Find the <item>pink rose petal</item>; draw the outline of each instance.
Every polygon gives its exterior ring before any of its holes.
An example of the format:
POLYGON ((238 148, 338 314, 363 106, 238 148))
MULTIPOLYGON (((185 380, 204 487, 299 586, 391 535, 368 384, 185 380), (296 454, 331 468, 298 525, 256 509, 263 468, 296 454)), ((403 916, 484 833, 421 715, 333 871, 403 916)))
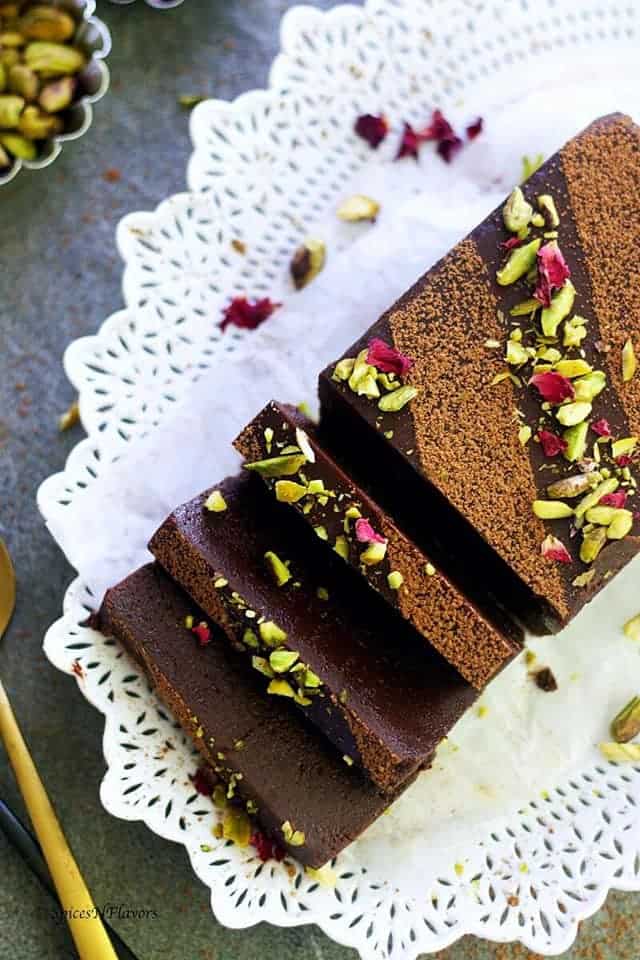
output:
POLYGON ((574 389, 570 380, 553 371, 539 374, 535 374, 529 379, 529 384, 537 388, 543 400, 547 401, 553 404, 559 404, 566 400, 574 397, 574 389))
POLYGON ((543 542, 541 546, 541 554, 545 559, 557 562, 566 563, 571 563, 572 559, 570 554, 562 542, 556 536, 548 535, 543 542))
POLYGON ((369 521, 363 518, 361 518, 356 520, 355 527, 356 537, 359 542, 366 543, 375 542, 382 543, 386 543, 386 538, 375 532, 369 521))
POLYGON ((394 373, 402 377, 410 370, 415 361, 401 353, 397 350, 378 338, 373 338, 368 345, 367 363, 373 366, 378 370, 382 372, 394 373))
POLYGON ((537 255, 538 273, 538 283, 533 296, 545 307, 549 307, 551 303, 551 295, 554 290, 559 290, 571 274, 567 264, 556 243, 548 243, 540 248, 537 255))

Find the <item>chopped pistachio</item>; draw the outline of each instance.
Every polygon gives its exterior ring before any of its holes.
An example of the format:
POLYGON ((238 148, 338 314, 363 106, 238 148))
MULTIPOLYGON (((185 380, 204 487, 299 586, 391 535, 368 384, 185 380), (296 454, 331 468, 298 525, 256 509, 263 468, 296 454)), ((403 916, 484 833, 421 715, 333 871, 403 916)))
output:
POLYGON ((223 809, 227 806, 226 789, 222 784, 218 784, 214 787, 212 795, 214 806, 219 809, 223 809))
POLYGON ((291 668, 299 659, 299 655, 296 651, 276 650, 269 655, 269 665, 276 674, 288 672, 291 668))
POLYGON ((543 309, 541 316, 541 323, 542 331, 545 336, 555 336, 560 323, 566 318, 571 311, 575 299, 576 291, 570 280, 567 280, 563 286, 552 299, 550 306, 543 309))
POLYGON ((362 514, 358 508, 354 506, 350 506, 345 512, 343 524, 344 529, 347 534, 350 529, 350 521, 352 520, 361 518, 362 514))
POLYGON ((256 656, 252 656, 252 667, 258 672, 271 679, 275 675, 269 664, 268 660, 262 657, 256 656))
POLYGON ((611 724, 611 733, 614 739, 618 743, 626 743, 636 737, 640 732, 640 697, 635 695, 615 717, 611 724))
POLYGON ((376 565, 382 561, 386 555, 387 545, 386 543, 378 542, 371 542, 360 555, 361 562, 367 566, 376 565))
POLYGON ((186 629, 190 630, 193 628, 194 624, 194 617, 191 615, 187 615, 185 618, 185 625, 186 629))
POLYGON ((328 539, 328 533, 325 526, 321 525, 316 525, 313 529, 317 536, 322 540, 327 541, 328 539))
POLYGON ((275 484, 275 490, 276 498, 279 502, 290 503, 296 503, 306 496, 308 491, 306 487, 294 481, 278 480, 275 484))
POLYGON ((347 222, 357 222, 365 220, 375 220, 380 209, 380 204, 373 199, 365 195, 355 194, 342 202, 338 208, 337 215, 340 220, 347 222))
POLYGON ((219 490, 214 490, 208 497, 204 504, 205 509, 211 512, 223 512, 227 510, 227 504, 223 496, 219 490))
POLYGON ((219 576, 214 581, 214 588, 218 589, 222 589, 228 585, 228 581, 225 577, 219 576))
POLYGON ((572 516, 574 511, 571 507, 559 500, 534 500, 532 507, 534 514, 541 519, 560 519, 572 516))
POLYGON ((581 561, 588 564, 593 562, 597 557, 606 542, 607 536, 606 528, 602 527, 594 527, 583 535, 583 540, 580 549, 580 557, 581 561))
POLYGON ((244 468, 257 473, 261 476, 267 478, 274 478, 294 475, 303 467, 306 462, 306 457, 302 454, 286 454, 267 459, 244 464, 244 468))
POLYGON ((379 409, 385 412, 398 412, 408 403, 416 397, 418 392, 413 386, 405 385, 398 389, 384 396, 379 400, 378 405, 379 409))
POLYGON ((250 819, 246 811, 232 805, 230 805, 225 809, 223 821, 223 837, 234 842, 237 846, 244 847, 248 846, 251 836, 252 831, 250 819))
POLYGON ((505 358, 507 363, 511 365, 519 366, 525 363, 530 359, 526 349, 518 342, 511 338, 507 343, 506 353, 505 358))
POLYGON ((631 762, 636 762, 640 761, 640 743, 600 743, 600 749, 601 753, 607 760, 618 763, 631 762))
POLYGON ((436 571, 436 569, 432 563, 428 562, 425 567, 425 571, 427 575, 427 576, 431 576, 435 575, 436 571))
POLYGON ((531 427, 527 425, 524 425, 519 428, 518 433, 518 440, 521 446, 525 447, 531 438, 532 434, 531 427))
POLYGON ((592 408, 591 403, 584 401, 577 401, 564 404, 557 409, 556 414, 557 419, 563 426, 573 426, 581 423, 590 415, 592 408))
POLYGON ((316 459, 315 453, 312 447, 306 432, 299 427, 297 427, 295 432, 296 442, 308 463, 315 463, 316 459))
POLYGON ((500 348, 501 344, 499 340, 492 339, 488 339, 484 342, 484 346, 489 349, 496 349, 500 348))
POLYGON ((575 510, 576 517, 580 518, 585 515, 588 510, 597 505, 602 497, 616 491, 619 485, 619 481, 613 477, 609 477, 600 482, 595 488, 580 501, 575 510))
POLYGON ((585 518, 587 522, 603 526, 608 526, 614 518, 617 511, 615 507, 607 506, 594 506, 586 511, 585 518))
POLYGON ((590 475, 581 473, 551 483, 547 488, 547 493, 550 498, 557 499, 573 498, 579 496, 589 490, 593 485, 590 475))
POLYGON ((263 433, 265 441, 267 453, 270 454, 274 437, 274 432, 272 427, 266 427, 263 433))
POLYGON ((567 444, 567 448, 564 452, 564 457, 571 462, 579 461, 583 458, 586 447, 589 424, 584 420, 582 423, 570 427, 563 432, 563 438, 567 444))
POLYGON ((514 249, 510 254, 505 264, 501 269, 497 271, 496 277, 499 285, 504 286, 510 285, 514 283, 523 276, 535 265, 538 251, 542 242, 539 238, 525 245, 514 249))
POLYGON ((351 757, 347 755, 343 755, 342 759, 347 765, 348 766, 352 766, 354 762, 352 758, 351 757))
POLYGON ((555 366, 561 359, 562 355, 559 350, 554 347, 544 345, 537 350, 537 358, 548 362, 555 366))
POLYGON ((367 363, 368 349, 363 349, 358 355, 355 361, 352 373, 348 381, 349 388, 358 395, 364 395, 375 399, 381 395, 377 384, 377 372, 376 368, 367 363))
POLYGON ((295 691, 288 681, 281 679, 272 679, 267 688, 267 693, 272 695, 288 697, 288 698, 295 699, 296 695, 295 691))
POLYGON ((334 547, 334 551, 344 560, 348 560, 349 556, 349 543, 344 535, 338 535, 336 539, 334 547))
POLYGON ((319 676, 307 667, 305 667, 303 682, 305 688, 316 689, 322 686, 322 682, 319 676))
POLYGON ((402 575, 399 571, 391 571, 387 577, 387 581, 390 589, 394 590, 398 590, 402 585, 404 581, 404 577, 402 575))
POLYGON ((568 360, 560 360, 556 363, 554 368, 557 373, 569 379, 573 379, 591 373, 592 369, 591 365, 582 359, 570 359, 568 360))
POLYGON ((390 391, 397 389, 401 386, 400 381, 394 378, 395 376, 393 373, 379 372, 377 376, 377 381, 385 390, 390 391))
POLYGON ((606 386, 606 374, 602 371, 596 370, 573 381, 574 393, 575 399, 579 401, 586 401, 590 402, 598 396, 606 386))
POLYGON ((515 305, 509 310, 509 314, 514 317, 528 315, 533 313, 542 306, 536 298, 530 298, 515 305))
POLYGON ((305 871, 309 877, 323 887, 329 888, 333 888, 336 886, 338 877, 336 873, 330 865, 331 864, 325 864, 322 868, 316 869, 306 866, 305 871))
POLYGON ((606 531, 608 540, 620 540, 625 538, 630 532, 633 526, 634 518, 632 511, 622 509, 617 510, 606 531))
POLYGON ((80 420, 79 405, 76 400, 59 418, 58 423, 58 429, 63 432, 75 426, 80 420))
POLYGON ((572 580, 572 585, 578 587, 584 587, 588 585, 591 581, 595 575, 596 570, 591 569, 575 577, 573 581, 572 580))
POLYGON ((541 213, 534 213, 531 219, 531 225, 537 228, 541 228, 545 226, 545 220, 541 213))
POLYGON ((264 557, 278 586, 284 586, 291 578, 291 574, 285 563, 272 551, 266 551, 264 557))
POLYGON ((244 631, 242 640, 244 645, 252 649, 259 649, 259 642, 257 636, 254 631, 248 628, 244 631))
POLYGON ((290 264, 290 272, 295 288, 300 290, 314 279, 323 270, 326 259, 326 246, 323 241, 309 237, 295 252, 290 264))
POLYGON ((618 457, 631 454, 634 450, 638 440, 638 436, 630 436, 613 442, 611 446, 611 453, 613 458, 617 459, 618 457))
POLYGON ((339 382, 344 381, 348 381, 352 374, 355 364, 355 358, 344 358, 336 364, 332 375, 332 379, 339 382))
POLYGON ((585 327, 587 322, 585 318, 576 315, 566 321, 564 325, 563 346, 568 347, 579 347, 582 341, 586 337, 587 333, 585 327))
POLYGON ((526 200, 520 187, 515 187, 504 205, 502 213, 504 223, 507 230, 513 233, 517 233, 527 227, 531 219, 533 212, 533 207, 526 200))
POLYGON ((544 156, 542 153, 538 153, 531 157, 524 155, 521 161, 522 165, 521 178, 521 182, 524 182, 530 178, 540 167, 544 162, 544 156))
POLYGON ((295 829, 289 821, 285 821, 281 826, 282 835, 286 843, 291 846, 302 846, 305 842, 305 836, 304 832, 295 829))
POLYGON ((272 621, 263 621, 258 627, 261 639, 266 645, 275 647, 285 642, 287 638, 287 633, 272 621))
POLYGON ((316 596, 323 601, 328 601, 329 597, 329 591, 324 587, 318 587, 316 592, 316 596))
POLYGON ((624 634, 626 637, 635 641, 640 639, 640 614, 637 614, 625 622, 623 629, 624 634))
POLYGON ((321 478, 315 478, 310 481, 307 487, 307 493, 310 495, 316 495, 320 494, 325 493, 325 489, 324 482, 321 478))
POLYGON ((549 194, 542 194, 537 197, 537 204, 539 209, 544 217, 545 225, 550 228, 555 228, 559 226, 560 220, 558 212, 553 197, 549 194))
POLYGON ((637 366, 637 362, 632 341, 627 338, 622 351, 622 372, 623 382, 629 382, 633 377, 636 371, 637 366))

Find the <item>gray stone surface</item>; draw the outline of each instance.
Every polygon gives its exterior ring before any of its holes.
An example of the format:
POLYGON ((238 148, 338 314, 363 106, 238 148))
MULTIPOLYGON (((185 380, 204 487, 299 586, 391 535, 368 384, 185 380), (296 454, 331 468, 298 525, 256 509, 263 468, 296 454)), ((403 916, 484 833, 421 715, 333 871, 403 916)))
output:
MULTIPOLYGON (((227 98, 264 83, 278 44, 278 22, 289 3, 280 0, 190 0, 174 11, 156 13, 140 1, 128 8, 99 3, 99 11, 113 31, 112 89, 96 109, 94 125, 85 139, 68 147, 53 167, 42 173, 23 173, 0 193, 0 529, 14 556, 20 585, 16 618, 0 650, 0 669, 35 757, 98 904, 123 903, 158 911, 158 920, 115 924, 142 960, 247 960, 280 956, 302 960, 355 960, 355 953, 336 946, 314 928, 281 930, 264 925, 242 933, 223 929, 212 918, 205 890, 192 873, 183 850, 152 835, 145 827, 109 818, 99 804, 99 787, 104 768, 101 752, 102 720, 75 689, 75 683, 49 667, 40 649, 45 628, 59 616, 62 595, 73 574, 46 531, 34 505, 37 486, 49 474, 60 469, 81 431, 59 435, 55 420, 74 398, 60 362, 68 341, 94 331, 107 315, 121 306, 121 266, 113 242, 117 220, 132 209, 148 209, 185 186, 185 165, 189 152, 188 115, 177 106, 178 93, 201 93, 227 98), (104 174, 117 169, 122 177, 113 183, 104 174)), ((55 919, 50 903, 0 835, 0 957, 4 960, 57 960, 73 955, 66 930, 55 919)), ((637 898, 615 894, 596 922, 588 923, 571 957, 637 958, 637 898)), ((526 957, 526 950, 466 940, 445 953, 448 960, 526 957)), ((0 749, 0 794, 21 816, 25 816, 4 752, 0 749)), ((330 0, 313 4, 328 9, 330 0)))

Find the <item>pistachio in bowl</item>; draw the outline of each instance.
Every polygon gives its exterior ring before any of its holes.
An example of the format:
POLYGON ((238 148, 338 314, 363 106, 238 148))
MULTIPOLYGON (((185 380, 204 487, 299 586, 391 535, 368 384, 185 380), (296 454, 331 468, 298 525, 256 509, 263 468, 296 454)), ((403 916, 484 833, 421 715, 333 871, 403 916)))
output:
POLYGON ((92 15, 95 7, 94 0, 14 0, 7 2, 0 1, 0 185, 12 179, 22 167, 41 168, 52 162, 58 154, 64 141, 78 138, 91 125, 91 104, 103 95, 108 86, 108 72, 103 60, 110 48, 110 38, 106 27, 92 15))

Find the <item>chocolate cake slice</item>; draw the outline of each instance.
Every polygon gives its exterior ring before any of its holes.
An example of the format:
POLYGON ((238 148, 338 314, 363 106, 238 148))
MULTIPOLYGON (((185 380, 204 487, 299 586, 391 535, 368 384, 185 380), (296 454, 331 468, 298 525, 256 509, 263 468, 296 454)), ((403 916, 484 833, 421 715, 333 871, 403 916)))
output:
POLYGON ((533 630, 551 633, 563 625, 638 551, 636 442, 640 433, 640 377, 635 376, 635 349, 640 348, 640 259, 638 253, 640 210, 640 130, 628 117, 614 115, 599 119, 554 155, 498 209, 428 272, 338 361, 320 375, 321 435, 412 537, 435 554, 447 571, 490 585, 533 630))
POLYGON ((248 462, 244 466, 262 476, 268 488, 279 502, 289 504, 315 531, 323 533, 325 549, 332 550, 358 571, 379 594, 406 619, 476 688, 481 689, 496 672, 521 650, 521 632, 496 606, 485 616, 435 567, 430 558, 402 533, 380 506, 353 482, 317 440, 314 423, 293 407, 272 402, 266 406, 242 432, 233 444, 248 462), (285 450, 306 456, 297 473, 277 478, 277 463, 285 450))
POLYGON ((383 812, 389 802, 357 769, 348 767, 336 751, 288 705, 275 697, 265 697, 259 675, 249 669, 241 655, 232 650, 215 625, 209 623, 199 642, 185 624, 190 617, 199 626, 204 615, 157 564, 148 564, 107 592, 98 615, 99 629, 119 640, 139 663, 205 759, 227 786, 226 794, 256 816, 264 831, 302 863, 317 868, 333 858, 383 812))
POLYGON ((287 507, 276 503, 258 478, 245 473, 178 508, 151 538, 150 549, 160 563, 244 653, 262 680, 265 697, 294 702, 350 762, 360 765, 380 788, 391 793, 431 759, 437 745, 476 697, 474 689, 404 621, 357 578, 346 577, 342 559, 318 548, 316 536, 305 528, 287 507))

